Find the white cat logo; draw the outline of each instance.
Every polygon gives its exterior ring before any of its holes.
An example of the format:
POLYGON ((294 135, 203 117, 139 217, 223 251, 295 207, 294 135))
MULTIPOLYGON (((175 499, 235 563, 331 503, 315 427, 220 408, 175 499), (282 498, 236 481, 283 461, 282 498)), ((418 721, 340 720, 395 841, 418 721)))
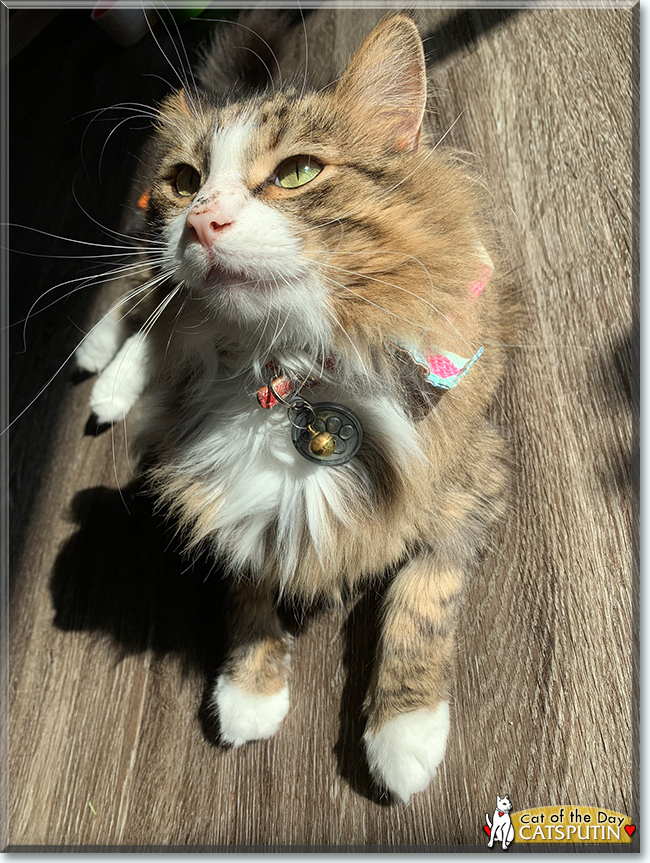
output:
POLYGON ((503 850, 506 850, 514 838, 514 828, 511 822, 510 813, 512 809, 512 805, 507 795, 500 797, 497 794, 497 805, 491 822, 487 813, 486 816, 486 823, 490 831, 488 847, 492 848, 495 840, 501 842, 503 850))

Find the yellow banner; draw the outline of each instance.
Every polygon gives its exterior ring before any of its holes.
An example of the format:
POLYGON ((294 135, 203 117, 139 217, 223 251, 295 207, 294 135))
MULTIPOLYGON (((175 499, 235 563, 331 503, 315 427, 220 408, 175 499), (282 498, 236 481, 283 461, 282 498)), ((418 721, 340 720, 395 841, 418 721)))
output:
POLYGON ((636 828, 628 815, 600 808, 588 806, 563 805, 541 807, 519 811, 510 815, 514 831, 514 839, 515 843, 538 844, 569 844, 631 843, 636 828))

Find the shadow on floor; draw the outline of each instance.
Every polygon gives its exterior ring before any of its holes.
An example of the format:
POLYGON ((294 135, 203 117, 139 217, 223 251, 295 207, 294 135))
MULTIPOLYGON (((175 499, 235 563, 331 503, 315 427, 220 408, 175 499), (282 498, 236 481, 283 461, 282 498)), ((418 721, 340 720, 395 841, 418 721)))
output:
POLYGON ((78 493, 71 504, 71 518, 79 528, 59 552, 50 584, 56 627, 68 631, 92 631, 107 633, 127 655, 151 649, 157 656, 174 653, 181 657, 183 673, 195 671, 208 676, 219 662, 224 648, 223 637, 227 588, 217 567, 202 557, 191 563, 181 556, 173 529, 155 509, 136 481, 119 492, 100 487, 78 493))
POLYGON ((429 34, 423 34, 423 40, 427 67, 431 67, 463 48, 468 46, 477 41, 486 33, 505 22, 522 10, 516 9, 473 9, 459 10, 429 34))
MULTIPOLYGON (((206 682, 197 715, 206 741, 219 746, 219 722, 209 704, 215 672, 225 660, 228 590, 221 569, 204 555, 191 563, 180 554, 180 542, 172 526, 155 508, 137 480, 119 492, 99 486, 77 493, 70 507, 70 518, 78 528, 58 553, 49 587, 55 612, 54 626, 68 632, 90 631, 108 635, 124 656, 151 650, 158 657, 173 653, 180 658, 182 675, 199 674, 206 682)), ((368 773, 361 741, 365 722, 362 717, 362 702, 368 684, 375 647, 375 621, 379 594, 365 593, 350 602, 351 610, 344 629, 344 662, 348 671, 340 706, 340 736, 335 748, 340 774, 358 794, 382 803, 368 773)), ((279 610, 285 626, 296 637, 328 610, 324 607, 311 608, 283 604, 279 610)))
POLYGON ((368 590, 362 594, 353 607, 345 623, 343 660, 347 673, 341 700, 339 719, 339 738, 333 750, 338 762, 339 774, 357 794, 381 805, 390 805, 392 801, 387 793, 383 793, 372 781, 368 771, 362 744, 362 737, 365 727, 365 720, 363 716, 363 702, 370 680, 377 641, 377 619, 381 597, 378 593, 368 590))

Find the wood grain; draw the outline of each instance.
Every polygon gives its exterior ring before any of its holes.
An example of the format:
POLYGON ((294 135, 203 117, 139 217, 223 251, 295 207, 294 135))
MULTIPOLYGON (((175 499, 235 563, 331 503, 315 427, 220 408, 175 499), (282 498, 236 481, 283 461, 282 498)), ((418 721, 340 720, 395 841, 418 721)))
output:
MULTIPOLYGON (((432 121, 447 143, 467 149, 483 169, 529 320, 493 414, 511 443, 517 491, 511 515, 493 537, 462 612, 449 751, 431 788, 402 808, 376 798, 362 760, 360 709, 372 654, 375 594, 357 598, 350 607, 323 610, 303 621, 295 650, 291 710, 277 737, 233 752, 218 748, 202 700, 222 651, 224 590, 217 571, 182 560, 131 474, 125 454, 124 430, 84 436, 91 380, 72 386, 65 372, 13 428, 10 474, 13 507, 9 743, 10 812, 5 842, 14 849, 35 846, 290 846, 295 850, 328 846, 445 846, 468 850, 483 843, 481 824, 497 793, 508 793, 516 809, 562 803, 597 805, 638 816, 638 741, 633 726, 633 665, 638 609, 634 593, 632 430, 638 395, 637 264, 633 224, 634 56, 639 12, 631 9, 427 10, 420 13, 429 56, 432 121)), ((12 111, 14 220, 59 233, 100 241, 72 201, 69 184, 78 168, 79 127, 60 131, 68 117, 121 98, 141 102, 139 72, 163 68, 150 44, 122 53, 66 11, 16 58, 12 111), (40 153, 27 130, 51 142, 40 157, 41 192, 27 167, 40 153)), ((15 414, 23 408, 73 348, 85 319, 92 294, 86 290, 30 324, 27 354, 11 354, 15 414)), ((382 13, 378 10, 317 10, 306 18, 311 63, 317 81, 327 82, 382 13)), ((78 272, 79 262, 31 260, 12 264, 13 318, 19 318, 40 291, 78 272)), ((120 149, 107 148, 101 204, 83 187, 101 221, 115 227, 128 176, 120 149)), ((69 247, 45 243, 47 253, 72 254, 69 247)), ((294 56, 298 69, 304 61, 304 46, 298 39, 294 56)), ((121 134, 126 152, 137 153, 137 143, 121 134)))

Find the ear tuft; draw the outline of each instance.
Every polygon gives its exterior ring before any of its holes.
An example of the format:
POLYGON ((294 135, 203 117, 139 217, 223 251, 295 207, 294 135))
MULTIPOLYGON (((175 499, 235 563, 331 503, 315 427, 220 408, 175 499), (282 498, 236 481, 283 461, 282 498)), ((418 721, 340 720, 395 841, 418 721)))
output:
POLYGON ((190 108, 188 104, 188 97, 184 88, 181 87, 180 89, 173 91, 166 96, 162 103, 162 109, 171 114, 182 114, 187 116, 191 116, 190 108))
POLYGON ((187 116, 190 116, 190 110, 188 105, 186 92, 184 88, 182 88, 177 91, 178 102, 181 109, 187 116))
POLYGON ((378 133, 384 143, 397 151, 414 151, 417 147, 426 101, 426 71, 422 42, 416 26, 411 19, 403 15, 394 15, 381 22, 369 35, 354 56, 337 88, 337 95, 346 102, 346 109, 365 123, 376 141, 378 133))

